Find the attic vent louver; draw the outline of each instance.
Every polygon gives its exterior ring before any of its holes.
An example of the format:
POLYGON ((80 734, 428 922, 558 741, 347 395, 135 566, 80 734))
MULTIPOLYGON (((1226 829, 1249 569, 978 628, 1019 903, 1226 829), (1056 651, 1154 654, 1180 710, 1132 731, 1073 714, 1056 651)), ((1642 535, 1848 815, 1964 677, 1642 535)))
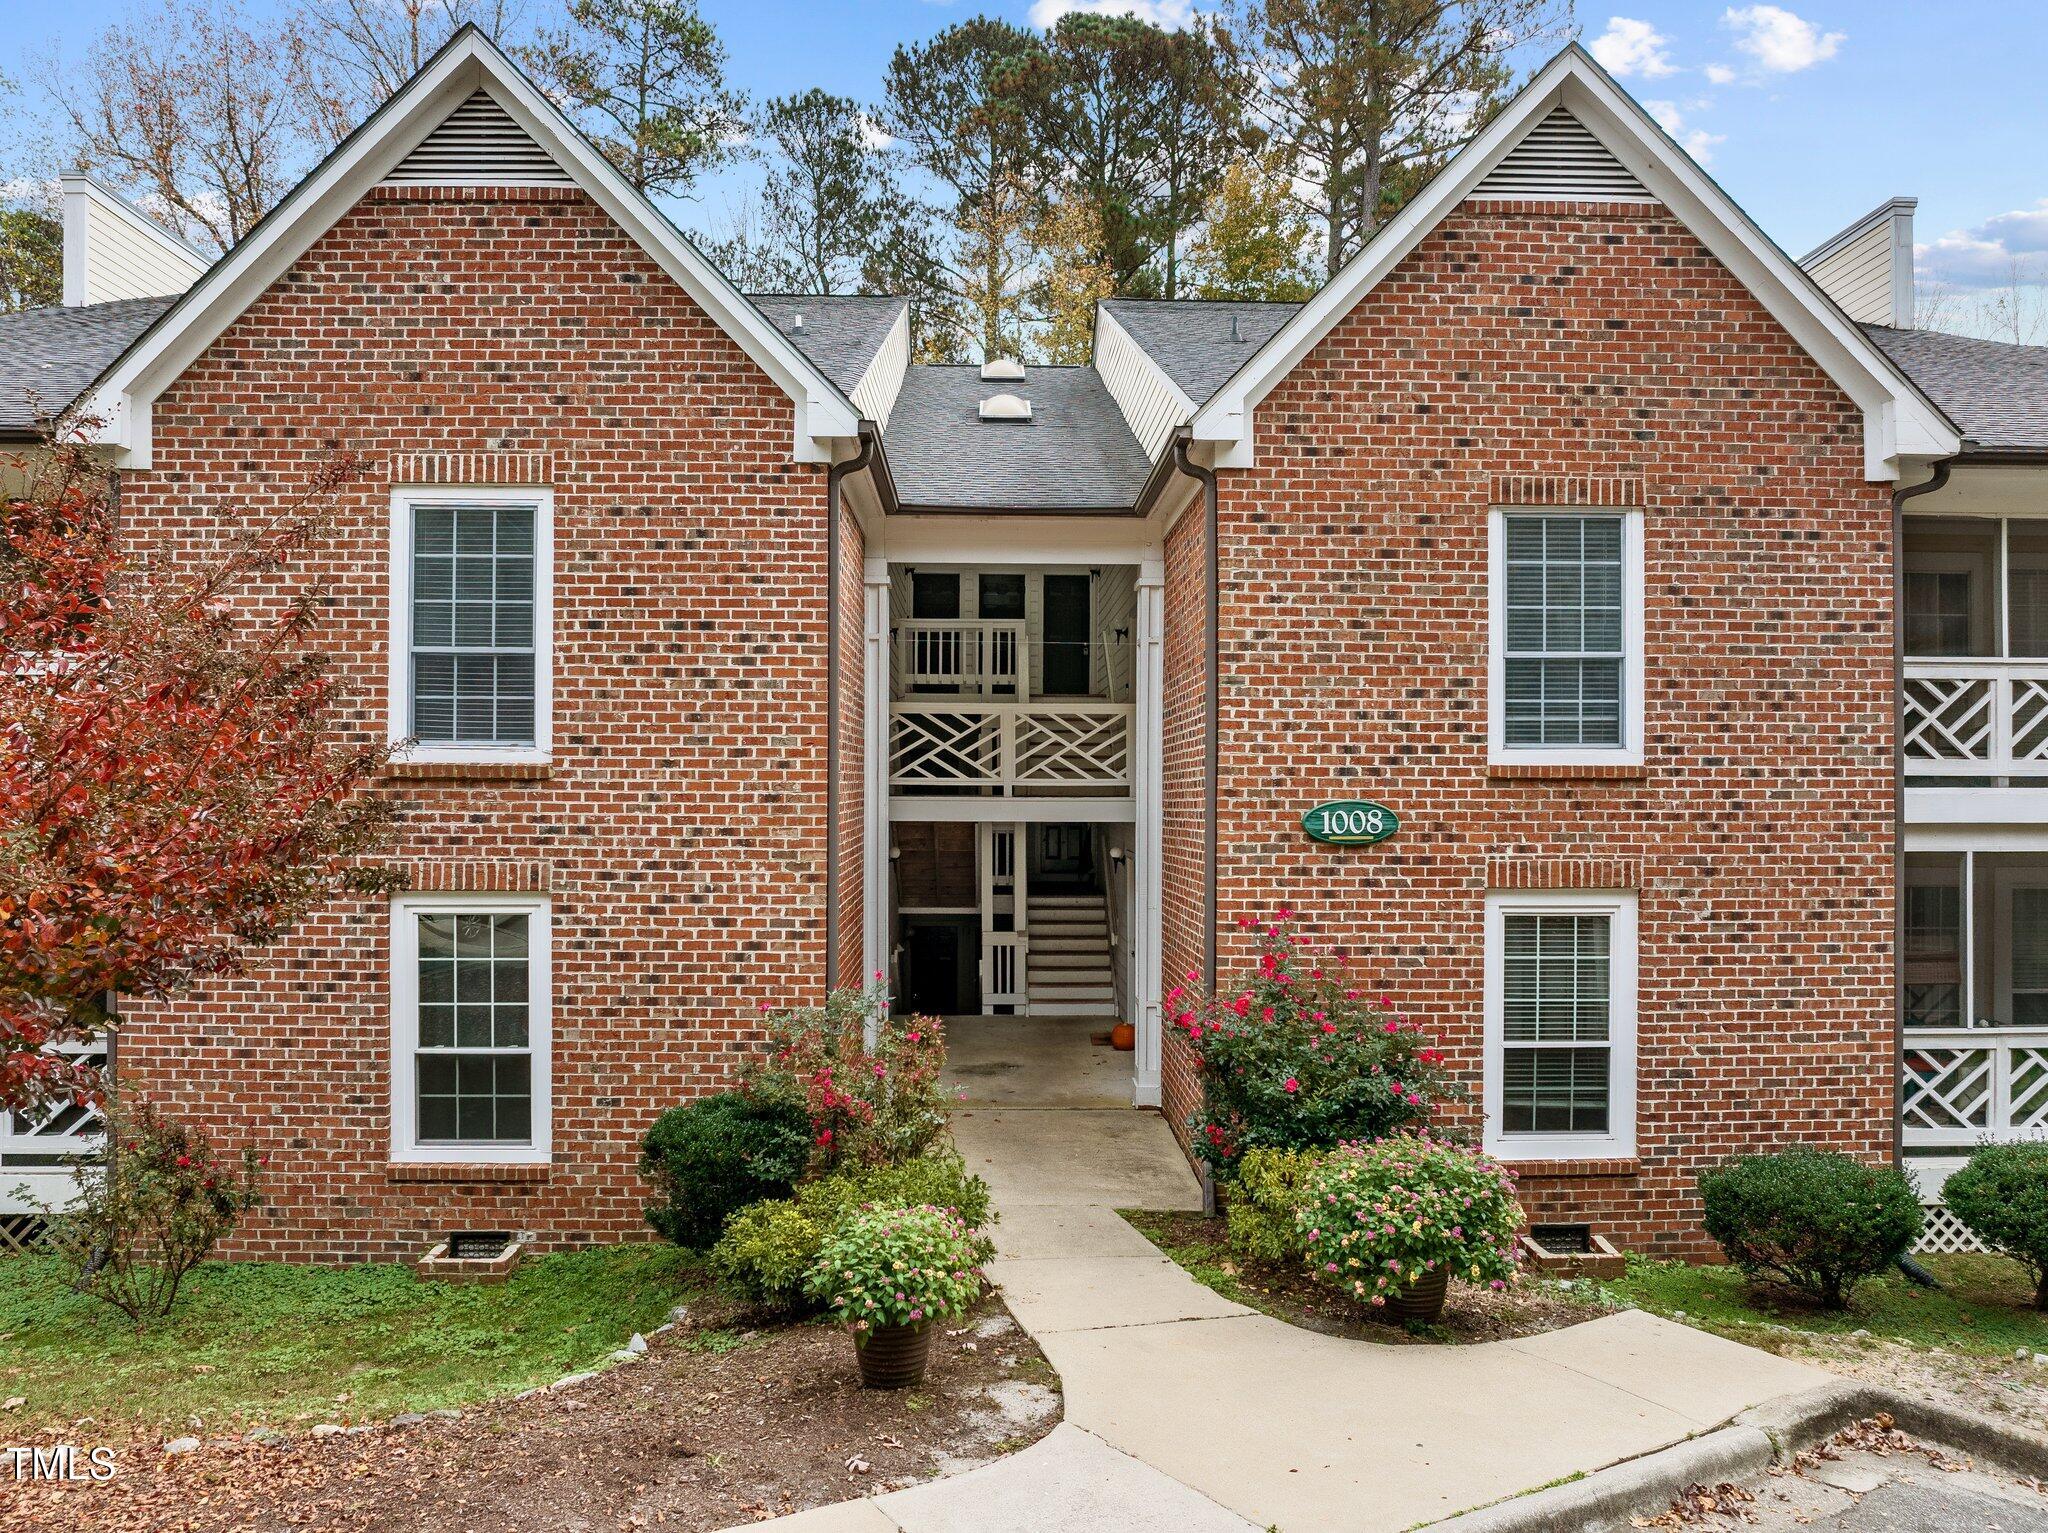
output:
POLYGON ((1541 121, 1473 188, 1472 197, 1539 200, 1654 201, 1654 196, 1585 125, 1561 106, 1541 121))
POLYGON ((980 369, 980 378, 985 381, 1024 381, 1026 373, 1021 361, 1014 358, 994 358, 985 362, 980 369))
POLYGON ((386 177, 386 185, 477 185, 522 186, 570 184, 570 177, 491 95, 480 89, 463 102, 386 177))
POLYGON ((1019 421, 1030 420, 1032 415, 1030 401, 1014 394, 1000 393, 980 401, 979 417, 986 421, 1019 421))

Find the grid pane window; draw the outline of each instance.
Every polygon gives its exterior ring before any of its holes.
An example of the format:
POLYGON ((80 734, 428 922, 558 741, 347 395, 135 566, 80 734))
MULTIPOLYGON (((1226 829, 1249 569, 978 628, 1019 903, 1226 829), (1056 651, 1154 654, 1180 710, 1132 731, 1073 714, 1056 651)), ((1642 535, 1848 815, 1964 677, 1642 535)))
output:
POLYGON ((418 1001, 416 1071, 419 1142, 521 1142, 532 1134, 531 961, 528 912, 422 913, 417 919, 418 1001))
POLYGON ((1966 571, 1907 571, 1904 584, 1904 643, 1907 654, 1918 656, 1966 656, 1972 653, 1971 628, 1971 575, 1966 571))
POLYGON ((1510 914, 1503 916, 1502 1013, 1503 1130, 1508 1133, 1606 1133, 1610 1114, 1612 923, 1608 915, 1510 914))
POLYGON ((414 508, 411 559, 411 734, 424 744, 532 746, 536 738, 535 679, 536 608, 535 603, 536 507, 499 505, 424 505, 414 508))
POLYGON ((1504 517, 1504 729, 1506 745, 1523 747, 1620 746, 1623 742, 1622 694, 1625 659, 1623 519, 1617 516, 1517 514, 1504 517))
POLYGON ((1905 955, 1908 960, 1929 960, 1956 959, 1960 951, 1961 903, 1959 887, 1952 885, 1930 885, 1909 885, 1905 892, 1905 955))

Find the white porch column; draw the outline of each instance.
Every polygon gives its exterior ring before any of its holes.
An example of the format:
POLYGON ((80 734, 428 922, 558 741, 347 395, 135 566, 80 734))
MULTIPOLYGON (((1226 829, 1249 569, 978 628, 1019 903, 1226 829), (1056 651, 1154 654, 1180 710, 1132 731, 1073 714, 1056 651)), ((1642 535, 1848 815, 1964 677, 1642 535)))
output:
POLYGON ((889 576, 886 558, 868 558, 864 568, 865 606, 864 649, 864 746, 862 779, 864 792, 863 982, 869 982, 878 973, 890 975, 889 957, 892 931, 888 759, 891 658, 889 639, 889 576))
POLYGON ((1164 561, 1156 556, 1143 559, 1137 576, 1133 681, 1133 790, 1135 818, 1132 941, 1129 966, 1136 1032, 1134 1104, 1157 1107, 1161 1101, 1162 831, 1163 641, 1164 561))

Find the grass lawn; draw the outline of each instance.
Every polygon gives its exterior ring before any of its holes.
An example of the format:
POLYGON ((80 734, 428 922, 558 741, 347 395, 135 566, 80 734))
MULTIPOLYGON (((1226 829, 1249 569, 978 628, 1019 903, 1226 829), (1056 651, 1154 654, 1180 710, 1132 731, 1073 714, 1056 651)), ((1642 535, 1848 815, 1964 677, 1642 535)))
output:
POLYGON ((710 1282, 696 1257, 662 1244, 629 1244, 529 1259, 501 1286, 466 1286, 419 1282, 405 1265, 316 1267, 270 1263, 206 1263, 188 1278, 175 1313, 137 1333, 124 1316, 102 1302, 70 1292, 58 1261, 37 1255, 0 1259, 0 1398, 23 1397, 25 1403, 4 1418, 11 1432, 93 1417, 103 1430, 125 1421, 139 1431, 185 1430, 195 1414, 209 1431, 261 1424, 351 1422, 455 1406, 523 1389, 592 1366, 631 1337, 659 1326, 672 1306, 707 1291, 710 1282))
POLYGON ((1847 1336, 1864 1329, 1873 1336, 1970 1355, 2008 1357, 2019 1347, 2048 1352, 2048 1314, 2032 1308, 2033 1289, 2019 1265, 2004 1257, 1984 1255, 1923 1256, 1919 1261, 1944 1284, 1940 1289, 1921 1288, 1897 1273, 1868 1280, 1856 1289, 1847 1312, 1828 1313, 1786 1290, 1760 1285, 1753 1287, 1734 1268, 1631 1259, 1627 1276, 1605 1286, 1610 1294, 1645 1310, 1669 1317, 1681 1312, 1692 1323, 1754 1344, 1760 1327, 1782 1325, 1813 1334, 1847 1336))

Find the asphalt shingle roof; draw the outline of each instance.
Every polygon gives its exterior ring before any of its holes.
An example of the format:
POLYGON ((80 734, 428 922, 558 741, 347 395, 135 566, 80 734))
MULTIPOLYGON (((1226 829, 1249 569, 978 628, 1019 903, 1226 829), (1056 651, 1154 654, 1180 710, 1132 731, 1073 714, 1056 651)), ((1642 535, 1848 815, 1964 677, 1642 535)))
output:
POLYGON ((884 295, 763 295, 747 296, 841 390, 850 394, 860 381, 907 302, 903 297, 884 295))
POLYGON ((37 429, 41 422, 70 405, 175 299, 171 297, 152 297, 71 307, 47 306, 0 316, 0 432, 17 435, 37 429))
POLYGON ((1139 300, 1105 300, 1103 306, 1146 354, 1200 407, 1302 306, 1298 303, 1239 301, 1139 300))
POLYGON ((983 381, 976 366, 909 367, 883 436, 900 502, 907 507, 945 507, 994 510, 1097 511, 1134 507, 1152 467, 1098 373, 1091 367, 1028 367, 1024 381, 983 381), (997 393, 1014 393, 1031 401, 1031 420, 981 421, 979 402, 997 393))
POLYGON ((2017 345, 1926 330, 1906 330, 1868 324, 1862 328, 1938 407, 1954 421, 1971 448, 2048 450, 2048 346, 2017 345))

